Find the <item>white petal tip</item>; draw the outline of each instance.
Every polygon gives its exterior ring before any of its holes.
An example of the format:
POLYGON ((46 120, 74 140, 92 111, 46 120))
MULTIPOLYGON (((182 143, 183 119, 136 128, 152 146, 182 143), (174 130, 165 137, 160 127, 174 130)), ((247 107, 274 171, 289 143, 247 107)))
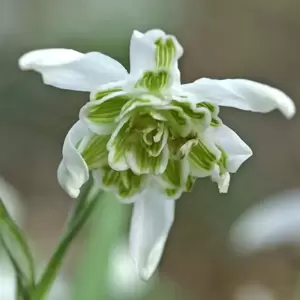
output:
POLYGON ((218 184, 219 192, 223 194, 228 192, 230 181, 230 174, 228 172, 224 175, 223 175, 219 183, 218 184))
POLYGON ((68 189, 67 192, 70 197, 75 199, 76 198, 79 196, 80 192, 80 190, 78 189, 68 189))
POLYGON ((31 62, 30 54, 32 52, 27 53, 21 56, 18 61, 19 68, 22 70, 30 70, 31 68, 32 60, 31 62))
POLYGON ((294 116, 296 112, 296 108, 294 103, 290 98, 286 98, 288 99, 286 100, 285 105, 280 108, 281 111, 287 119, 291 119, 293 116, 294 118, 294 116))
POLYGON ((41 67, 52 67, 61 65, 66 64, 79 59, 83 56, 83 54, 74 50, 68 49, 43 49, 41 50, 37 50, 31 51, 22 55, 19 59, 18 64, 21 70, 32 70, 41 67))

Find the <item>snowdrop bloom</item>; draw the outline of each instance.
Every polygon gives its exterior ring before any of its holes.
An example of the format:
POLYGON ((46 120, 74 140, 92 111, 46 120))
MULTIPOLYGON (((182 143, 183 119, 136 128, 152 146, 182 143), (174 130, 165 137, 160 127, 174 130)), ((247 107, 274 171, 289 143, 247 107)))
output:
POLYGON ((247 210, 240 217, 233 225, 231 229, 230 236, 231 242, 235 249, 242 254, 250 254, 263 249, 273 249, 281 245, 293 244, 300 245, 300 239, 299 235, 300 227, 300 218, 299 214, 300 206, 300 190, 289 190, 272 196, 262 202, 247 210))
POLYGON ((282 92, 266 85, 242 79, 215 80, 203 78, 189 84, 181 84, 178 62, 183 53, 183 49, 174 36, 165 34, 162 30, 150 30, 144 34, 137 31, 133 32, 130 45, 130 73, 115 60, 103 54, 94 52, 85 54, 70 49, 52 49, 32 51, 22 56, 19 61, 20 69, 39 71, 42 75, 44 83, 60 88, 90 92, 90 101, 81 109, 78 122, 70 129, 63 146, 63 158, 58 170, 58 179, 62 187, 73 197, 77 197, 83 184, 88 180, 90 171, 101 189, 113 191, 122 201, 135 203, 131 230, 131 248, 141 274, 145 278, 150 277, 159 262, 166 239, 174 218, 174 202, 184 191, 190 191, 196 178, 210 176, 218 185, 220 192, 227 192, 231 173, 235 173, 244 161, 252 155, 252 151, 235 132, 223 124, 219 116, 219 106, 226 106, 263 113, 278 109, 288 118, 294 116, 295 108, 291 99, 282 92))

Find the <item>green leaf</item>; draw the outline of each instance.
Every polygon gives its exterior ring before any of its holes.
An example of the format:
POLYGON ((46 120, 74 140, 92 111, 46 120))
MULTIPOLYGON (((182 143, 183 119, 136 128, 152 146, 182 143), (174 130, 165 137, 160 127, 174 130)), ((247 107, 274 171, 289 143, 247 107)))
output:
POLYGON ((11 262, 14 267, 16 274, 23 286, 23 289, 29 291, 34 288, 35 284, 35 266, 33 256, 27 241, 23 232, 10 216, 5 207, 3 203, 0 198, 0 242, 3 246, 11 262))

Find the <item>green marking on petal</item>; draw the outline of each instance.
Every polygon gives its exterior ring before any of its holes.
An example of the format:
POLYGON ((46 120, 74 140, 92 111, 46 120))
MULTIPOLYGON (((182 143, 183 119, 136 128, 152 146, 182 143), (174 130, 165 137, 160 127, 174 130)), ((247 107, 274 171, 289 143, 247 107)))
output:
POLYGON ((170 106, 168 109, 162 110, 160 110, 161 114, 166 118, 166 124, 167 124, 172 135, 180 137, 181 136, 187 136, 190 131, 191 124, 190 123, 188 119, 187 115, 184 114, 183 110, 179 107, 170 106))
POLYGON ((110 89, 105 90, 101 91, 98 91, 95 95, 93 100, 99 100, 111 94, 112 93, 119 92, 123 90, 120 88, 112 88, 110 89))
POLYGON ((127 103, 126 102, 122 108, 122 112, 124 112, 130 109, 132 105, 133 106, 138 106, 142 104, 146 104, 151 103, 151 100, 150 99, 140 98, 132 98, 134 99, 130 99, 127 103))
POLYGON ((112 166, 119 163, 124 160, 125 153, 127 149, 127 145, 131 138, 131 141, 135 134, 131 134, 130 129, 129 122, 126 122, 121 128, 118 133, 114 138, 111 143, 110 158, 111 156, 110 163, 112 166))
POLYGON ((165 171, 162 175, 163 180, 164 180, 170 185, 173 187, 179 188, 181 185, 181 176, 182 172, 181 167, 182 169, 181 161, 179 160, 169 159, 167 167, 165 171))
POLYGON ((181 107, 184 113, 188 115, 189 117, 194 119, 198 119, 202 120, 205 116, 205 112, 202 111, 200 112, 192 108, 192 105, 188 102, 180 102, 173 100, 172 103, 173 105, 181 107))
POLYGON ((151 156, 146 148, 140 140, 140 142, 131 143, 131 144, 126 154, 126 160, 128 164, 133 171, 138 174, 162 174, 165 170, 166 164, 168 157, 167 158, 168 153, 166 148, 164 147, 157 156, 151 156))
POLYGON ((145 176, 140 176, 136 175, 130 170, 123 171, 119 172, 114 170, 107 166, 103 168, 104 174, 102 180, 103 185, 108 188, 115 188, 117 192, 119 197, 123 198, 127 198, 132 196, 141 190, 145 179, 145 176))
POLYGON ((216 112, 216 108, 213 104, 206 102, 200 102, 202 103, 198 103, 197 102, 196 107, 201 108, 199 107, 204 107, 208 109, 210 109, 208 110, 212 113, 215 113, 216 112))
POLYGON ((212 118, 210 125, 213 127, 217 127, 221 125, 222 123, 219 118, 212 118))
POLYGON ((206 170, 211 170, 213 166, 217 161, 216 155, 212 153, 205 145, 201 140, 198 140, 198 142, 191 150, 189 154, 189 160, 192 164, 198 168, 206 170))
POLYGON ((159 156, 163 149, 166 145, 168 136, 168 131, 164 124, 164 123, 154 120, 157 124, 154 125, 156 126, 151 126, 151 122, 149 127, 142 130, 142 147, 144 147, 150 156, 156 157, 159 156))
POLYGON ((149 71, 144 72, 144 73, 141 79, 136 83, 136 87, 142 87, 147 89, 152 92, 158 92, 162 90, 168 86, 170 79, 169 73, 164 70, 162 70, 157 72, 149 71))
POLYGON ((170 68, 176 54, 176 47, 174 42, 172 38, 167 38, 164 42, 162 38, 160 38, 155 42, 156 48, 155 56, 156 66, 159 68, 170 68))
POLYGON ((119 192, 119 196, 122 198, 127 198, 132 196, 138 192, 140 191, 144 178, 144 176, 140 175, 136 175, 130 170, 126 171, 122 171, 120 177, 120 181, 118 185, 119 192))
POLYGON ((88 119, 96 123, 109 123, 114 122, 116 117, 118 117, 124 105, 129 101, 129 97, 127 96, 117 96, 99 104, 90 106, 89 109, 88 115, 88 119))
POLYGON ((166 189, 164 190, 165 194, 169 197, 174 197, 178 195, 178 191, 180 190, 177 189, 166 189))
POLYGON ((218 163, 220 167, 220 175, 224 174, 227 171, 228 157, 227 153, 225 152, 223 148, 219 147, 217 148, 220 150, 221 154, 221 156, 218 162, 218 163))
POLYGON ((120 179, 120 176, 121 172, 118 172, 108 167, 107 166, 104 170, 104 174, 102 180, 104 186, 107 187, 111 187, 117 184, 117 183, 120 179))
POLYGON ((96 168, 102 166, 107 163, 107 160, 108 152, 106 148, 107 143, 110 137, 106 136, 94 135, 89 141, 84 149, 82 153, 82 156, 85 161, 89 167, 91 169, 96 168))
POLYGON ((191 192, 193 187, 196 180, 196 178, 190 175, 187 178, 185 190, 187 192, 191 192))

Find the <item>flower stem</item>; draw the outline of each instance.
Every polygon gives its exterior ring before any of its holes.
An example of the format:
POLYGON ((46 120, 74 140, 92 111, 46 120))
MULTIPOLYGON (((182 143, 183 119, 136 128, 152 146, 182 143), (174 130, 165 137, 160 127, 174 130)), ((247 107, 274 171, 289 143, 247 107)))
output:
POLYGON ((90 192, 92 188, 90 184, 87 189, 82 193, 82 195, 78 201, 76 206, 68 221, 67 226, 66 233, 63 235, 59 244, 51 258, 42 275, 41 278, 37 284, 32 296, 32 300, 43 300, 47 295, 51 287, 54 282, 58 272, 61 266, 66 253, 73 240, 79 232, 90 216, 94 210, 99 200, 100 192, 94 193, 90 196, 90 192))

